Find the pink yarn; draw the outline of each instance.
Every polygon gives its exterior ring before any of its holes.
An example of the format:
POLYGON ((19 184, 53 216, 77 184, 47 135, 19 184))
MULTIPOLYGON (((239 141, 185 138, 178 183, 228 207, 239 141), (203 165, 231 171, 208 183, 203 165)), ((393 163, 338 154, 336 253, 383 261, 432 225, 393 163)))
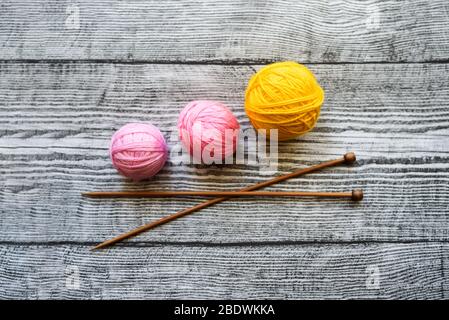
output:
POLYGON ((115 168, 123 175, 137 181, 152 177, 161 170, 165 163, 168 155, 166 142, 158 128, 148 123, 129 123, 122 127, 112 135, 110 146, 110 157, 115 168))
POLYGON ((181 112, 179 117, 178 124, 179 136, 184 146, 196 159, 204 161, 204 153, 209 152, 211 156, 217 158, 221 155, 221 160, 230 156, 236 151, 238 129, 240 128, 239 124, 236 118, 232 113, 225 105, 217 101, 199 100, 190 102, 181 112))

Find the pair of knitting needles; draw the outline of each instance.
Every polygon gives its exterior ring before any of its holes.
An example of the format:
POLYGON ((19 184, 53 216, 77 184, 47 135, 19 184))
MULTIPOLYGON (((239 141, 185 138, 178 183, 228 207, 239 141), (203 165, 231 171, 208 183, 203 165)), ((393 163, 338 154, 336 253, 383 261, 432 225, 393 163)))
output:
POLYGON ((328 167, 336 166, 344 163, 349 164, 355 162, 356 158, 355 154, 351 152, 344 155, 342 158, 326 162, 313 166, 295 171, 291 173, 280 176, 267 181, 255 184, 234 192, 218 191, 173 191, 165 192, 141 191, 135 192, 131 191, 125 192, 93 192, 83 193, 83 196, 98 198, 138 198, 192 196, 209 196, 218 197, 196 205, 142 226, 111 239, 103 242, 92 249, 97 249, 112 245, 123 240, 137 235, 141 233, 194 212, 231 198, 238 197, 254 196, 263 197, 275 197, 279 196, 298 197, 318 197, 347 198, 355 201, 359 201, 363 199, 363 193, 361 189, 356 189, 351 192, 276 192, 252 191, 259 189, 293 178, 328 167))

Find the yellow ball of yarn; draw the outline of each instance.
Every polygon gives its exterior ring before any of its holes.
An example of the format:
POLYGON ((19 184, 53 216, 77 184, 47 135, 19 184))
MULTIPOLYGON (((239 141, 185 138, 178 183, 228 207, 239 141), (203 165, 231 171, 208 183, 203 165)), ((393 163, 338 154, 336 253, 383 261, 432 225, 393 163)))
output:
POLYGON ((314 127, 318 119, 320 112, 320 108, 324 100, 324 92, 318 83, 313 74, 308 68, 303 65, 291 61, 274 63, 266 66, 256 73, 250 80, 245 95, 245 110, 253 126, 257 129, 266 129, 268 138, 272 129, 278 129, 278 136, 279 140, 287 140, 306 133, 314 127))

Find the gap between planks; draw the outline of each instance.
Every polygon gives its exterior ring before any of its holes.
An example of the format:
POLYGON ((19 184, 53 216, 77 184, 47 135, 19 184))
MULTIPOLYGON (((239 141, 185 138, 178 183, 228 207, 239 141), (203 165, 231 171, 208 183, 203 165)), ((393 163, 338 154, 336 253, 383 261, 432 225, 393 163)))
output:
MULTIPOLYGON (((334 245, 349 246, 354 245, 387 244, 427 244, 429 243, 445 245, 443 244, 449 244, 449 241, 441 240, 370 240, 362 241, 358 240, 326 241, 321 241, 259 241, 225 242, 221 243, 217 242, 191 241, 186 242, 162 241, 137 241, 117 243, 114 247, 127 247, 131 248, 136 247, 166 247, 170 246, 195 247, 240 247, 293 246, 313 246, 334 245)), ((99 240, 97 241, 0 241, 0 245, 11 246, 42 246, 53 247, 69 245, 70 246, 86 246, 90 247, 98 244, 99 240)))
MULTIPOLYGON (((0 59, 0 63, 4 64, 9 63, 40 64, 69 64, 73 63, 82 64, 113 64, 136 65, 206 65, 229 66, 247 66, 264 65, 278 62, 284 60, 260 59, 262 60, 252 59, 242 61, 212 60, 183 61, 181 60, 131 60, 109 59, 0 59)), ((395 65, 418 64, 449 64, 449 59, 437 59, 433 60, 411 61, 366 61, 368 62, 352 61, 324 62, 316 61, 306 62, 296 61, 308 65, 395 65)))

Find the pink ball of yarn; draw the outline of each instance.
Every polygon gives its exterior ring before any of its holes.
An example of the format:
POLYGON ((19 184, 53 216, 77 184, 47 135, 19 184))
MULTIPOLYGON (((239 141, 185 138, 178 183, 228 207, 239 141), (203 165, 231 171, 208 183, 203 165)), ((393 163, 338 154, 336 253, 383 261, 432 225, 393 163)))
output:
POLYGON ((129 123, 119 129, 112 137, 110 145, 110 157, 115 168, 123 175, 137 181, 152 177, 161 170, 165 163, 168 155, 166 142, 159 129, 152 125, 147 123, 129 123))
POLYGON ((211 157, 224 159, 233 154, 236 150, 238 130, 240 126, 236 118, 233 114, 225 105, 217 101, 200 100, 190 102, 182 111, 179 117, 178 124, 179 136, 184 146, 196 159, 204 161, 204 154, 209 153, 211 157))

